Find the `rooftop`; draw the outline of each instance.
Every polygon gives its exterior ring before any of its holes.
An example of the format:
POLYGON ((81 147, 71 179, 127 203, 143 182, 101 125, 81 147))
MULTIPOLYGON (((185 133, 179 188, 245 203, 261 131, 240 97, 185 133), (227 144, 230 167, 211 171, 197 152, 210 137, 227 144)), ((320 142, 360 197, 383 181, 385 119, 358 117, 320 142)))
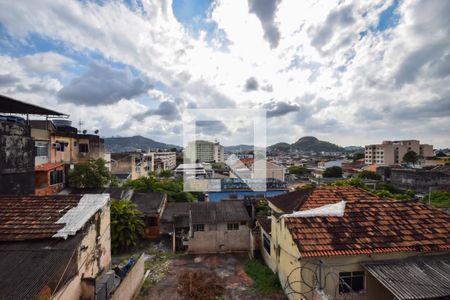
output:
POLYGON ((249 221, 250 219, 246 209, 240 201, 228 200, 217 202, 203 202, 181 203, 168 203, 167 207, 163 213, 162 220, 166 222, 174 222, 176 217, 185 216, 189 216, 190 213, 192 218, 192 223, 204 223, 213 224, 223 222, 232 222, 249 221))
POLYGON ((48 109, 35 105, 24 102, 2 95, 0 95, 0 113, 26 114, 40 115, 55 116, 68 116, 68 115, 55 111, 48 109))
POLYGON ((109 198, 102 195, 69 195, 39 196, 30 195, 32 196, 0 196, 0 242, 11 241, 20 241, 53 238, 65 238, 76 233, 100 208, 104 206, 109 198))
POLYGON ((166 199, 167 199, 167 194, 160 192, 148 192, 146 193, 135 193, 131 199, 132 202, 136 204, 138 209, 146 215, 153 215, 161 213, 166 199))
POLYGON ((392 260, 363 263, 363 267, 392 293, 396 299, 414 299, 447 298, 450 294, 450 255, 440 256, 417 257, 398 260, 392 260))
POLYGON ((64 163, 45 163, 40 165, 39 165, 35 167, 35 171, 48 171, 52 170, 56 168, 64 165, 64 163))
POLYGON ((413 201, 396 201, 379 198, 361 189, 352 187, 321 187, 308 191, 300 191, 283 195, 268 200, 273 204, 281 209, 286 213, 290 213, 293 206, 295 211, 304 211, 330 204, 335 204, 345 200, 345 209, 342 217, 332 216, 285 217, 285 223, 297 245, 299 252, 304 257, 351 255, 410 251, 415 252, 434 252, 450 250, 450 215, 444 212, 413 201), (287 202, 294 202, 289 206, 287 202))

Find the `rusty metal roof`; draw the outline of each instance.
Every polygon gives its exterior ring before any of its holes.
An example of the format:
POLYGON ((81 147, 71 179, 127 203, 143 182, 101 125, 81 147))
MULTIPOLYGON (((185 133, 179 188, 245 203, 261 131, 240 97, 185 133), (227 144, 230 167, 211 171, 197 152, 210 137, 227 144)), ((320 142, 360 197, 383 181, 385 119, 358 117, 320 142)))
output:
POLYGON ((400 260, 393 260, 373 262, 362 263, 363 267, 377 280, 384 286, 399 300, 441 298, 445 298, 450 297, 450 254, 443 256, 433 256, 409 258, 400 260))

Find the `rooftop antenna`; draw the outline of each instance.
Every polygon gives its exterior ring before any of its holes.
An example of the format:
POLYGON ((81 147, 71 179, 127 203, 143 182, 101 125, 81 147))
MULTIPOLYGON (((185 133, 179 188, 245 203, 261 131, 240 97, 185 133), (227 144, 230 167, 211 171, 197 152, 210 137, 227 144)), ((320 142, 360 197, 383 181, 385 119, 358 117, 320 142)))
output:
POLYGON ((79 120, 78 124, 79 126, 79 131, 82 132, 82 125, 83 125, 85 124, 81 121, 83 120, 79 120))

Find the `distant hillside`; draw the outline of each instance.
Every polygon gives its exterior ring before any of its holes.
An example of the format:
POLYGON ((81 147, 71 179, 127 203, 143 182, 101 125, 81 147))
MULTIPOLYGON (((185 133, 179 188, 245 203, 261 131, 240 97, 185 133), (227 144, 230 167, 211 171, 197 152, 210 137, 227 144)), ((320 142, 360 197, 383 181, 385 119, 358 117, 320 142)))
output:
POLYGON ((288 152, 292 151, 305 152, 344 152, 345 149, 329 142, 318 140, 317 138, 310 136, 306 136, 308 137, 303 137, 299 139, 299 140, 292 144, 282 143, 278 143, 273 145, 269 147, 269 151, 277 151, 288 152))
POLYGON ((346 149, 344 150, 351 152, 364 152, 365 148, 360 146, 348 146, 343 148, 346 149))
POLYGON ((241 144, 240 145, 230 146, 225 146, 224 149, 225 152, 236 152, 245 151, 249 151, 253 150, 253 145, 249 145, 241 144))
POLYGON ((145 151, 152 149, 170 149, 175 148, 180 149, 180 147, 175 145, 167 144, 158 142, 148 138, 140 136, 133 136, 131 137, 114 137, 104 138, 105 148, 110 152, 123 152, 134 151, 138 149, 145 151))

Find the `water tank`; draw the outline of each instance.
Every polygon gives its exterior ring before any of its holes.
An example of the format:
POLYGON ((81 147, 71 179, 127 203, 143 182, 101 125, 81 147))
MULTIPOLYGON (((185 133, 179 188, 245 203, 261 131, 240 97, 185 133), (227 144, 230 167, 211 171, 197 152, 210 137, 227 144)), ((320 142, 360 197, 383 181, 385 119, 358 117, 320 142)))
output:
POLYGON ((52 121, 56 128, 57 127, 71 127, 72 123, 72 121, 64 119, 56 119, 52 120, 52 121))

